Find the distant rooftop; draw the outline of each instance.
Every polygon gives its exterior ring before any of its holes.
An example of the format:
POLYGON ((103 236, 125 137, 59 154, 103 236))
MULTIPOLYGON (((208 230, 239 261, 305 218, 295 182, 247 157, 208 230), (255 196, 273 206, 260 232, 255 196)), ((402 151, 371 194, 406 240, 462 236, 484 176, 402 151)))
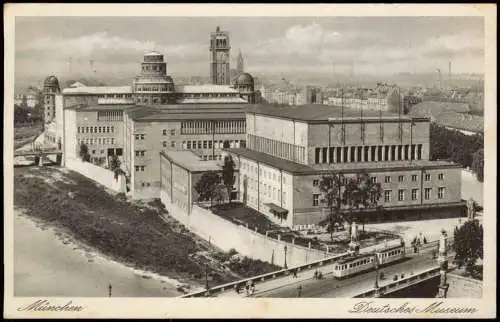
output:
POLYGON ((191 151, 179 150, 174 150, 168 149, 161 152, 160 154, 172 162, 185 169, 191 172, 219 171, 220 171, 222 166, 221 161, 212 160, 204 161, 200 160, 198 156, 191 151))
POLYGON ((387 170, 393 170, 404 169, 408 170, 412 169, 431 168, 450 168, 461 167, 454 163, 446 161, 434 161, 422 160, 402 161, 367 163, 353 163, 335 164, 315 165, 314 166, 305 165, 275 157, 271 155, 246 148, 233 148, 224 150, 255 161, 261 162, 277 169, 281 169, 289 173, 310 175, 319 174, 325 174, 333 171, 352 172, 359 171, 363 169, 368 170, 387 170))
MULTIPOLYGON (((361 113, 364 119, 378 119, 380 115, 380 111, 369 110, 365 110, 349 108, 343 107, 343 113, 341 107, 337 106, 313 104, 291 107, 277 107, 266 105, 256 105, 248 109, 247 112, 250 113, 260 114, 282 118, 298 120, 309 122, 312 121, 326 121, 334 119, 340 120, 342 117, 342 112, 344 120, 351 119, 358 119, 361 117, 361 113)), ((401 117, 404 120, 410 120, 411 118, 405 115, 400 116, 396 113, 393 113, 382 111, 382 119, 393 119, 401 117)))

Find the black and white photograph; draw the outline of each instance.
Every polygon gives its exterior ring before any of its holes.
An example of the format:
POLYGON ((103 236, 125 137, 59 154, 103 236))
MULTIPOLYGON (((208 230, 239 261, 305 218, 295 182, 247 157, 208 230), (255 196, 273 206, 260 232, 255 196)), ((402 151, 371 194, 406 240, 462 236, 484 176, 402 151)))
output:
POLYGON ((254 317, 388 317, 494 317, 496 297, 496 84, 496 14, 494 5, 432 5, 374 8, 364 5, 310 5, 311 14, 291 5, 281 12, 272 5, 244 5, 231 11, 231 5, 99 5, 11 4, 6 6, 6 62, 4 112, 4 202, 6 302, 13 304, 3 317, 136 317, 254 317))

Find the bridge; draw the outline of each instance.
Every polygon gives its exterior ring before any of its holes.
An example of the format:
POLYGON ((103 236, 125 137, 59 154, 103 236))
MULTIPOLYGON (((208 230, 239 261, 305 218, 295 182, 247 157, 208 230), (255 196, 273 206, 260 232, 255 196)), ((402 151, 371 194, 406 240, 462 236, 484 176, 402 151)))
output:
MULTIPOLYGON (((315 270, 321 271, 325 275, 332 274, 331 268, 331 264, 348 255, 348 253, 344 253, 320 260, 309 263, 272 272, 213 287, 208 289, 191 293, 181 296, 185 298, 196 297, 206 297, 217 296, 221 297, 232 296, 244 296, 235 292, 235 288, 244 286, 253 282, 259 291, 256 297, 296 297, 296 284, 302 283, 306 283, 310 284, 310 294, 320 296, 326 294, 333 297, 355 297, 371 291, 370 287, 373 286, 374 279, 371 275, 375 273, 370 272, 351 279, 347 279, 348 282, 338 282, 334 279, 324 280, 313 280, 315 270), (293 277, 293 272, 297 272, 297 278, 293 277), (365 287, 365 291, 359 292, 365 287), (359 285, 362 282, 365 286, 359 285)), ((418 254, 411 255, 414 251, 413 247, 407 247, 406 251, 409 256, 408 260, 400 264, 389 267, 386 272, 389 273, 404 270, 410 271, 415 268, 424 270, 431 269, 435 269, 439 266, 435 258, 430 254, 437 249, 439 241, 434 241, 424 245, 419 250, 418 254)), ((359 252, 364 253, 371 252, 382 245, 375 245, 375 246, 364 248, 359 252)), ((449 237, 450 243, 454 240, 449 237)), ((411 281, 416 281, 414 276, 411 281)))
POLYGON ((25 156, 37 156, 58 155, 62 155, 62 151, 61 149, 53 148, 47 148, 49 149, 33 150, 18 150, 14 152, 14 157, 25 156))
POLYGON ((421 283, 432 279, 440 276, 440 267, 436 262, 436 266, 429 269, 426 269, 409 276, 403 278, 396 281, 391 281, 388 283, 379 286, 378 291, 373 287, 367 290, 363 290, 358 294, 351 297, 358 298, 364 298, 383 297, 390 294, 421 283))

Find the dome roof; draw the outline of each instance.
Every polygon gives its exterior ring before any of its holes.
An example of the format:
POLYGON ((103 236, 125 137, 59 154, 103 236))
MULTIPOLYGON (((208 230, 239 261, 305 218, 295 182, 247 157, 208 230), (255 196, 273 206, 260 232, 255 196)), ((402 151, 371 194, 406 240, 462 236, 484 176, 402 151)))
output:
POLYGON ((252 76, 248 73, 242 73, 237 77, 236 82, 237 85, 252 85, 254 84, 254 80, 252 76))
POLYGON ((146 51, 145 56, 162 56, 162 54, 156 51, 149 51, 151 52, 147 52, 146 51))
POLYGON ((59 87, 59 83, 57 78, 54 76, 48 76, 44 81, 43 83, 44 87, 59 87))

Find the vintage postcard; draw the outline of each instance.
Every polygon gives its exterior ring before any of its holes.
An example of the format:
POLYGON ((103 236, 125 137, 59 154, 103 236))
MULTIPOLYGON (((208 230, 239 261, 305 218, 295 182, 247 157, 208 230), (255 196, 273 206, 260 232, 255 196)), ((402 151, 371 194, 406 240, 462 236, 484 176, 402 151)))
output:
POLYGON ((5 4, 4 177, 4 318, 492 318, 496 311, 496 8, 492 5, 355 5, 105 4, 5 4))

